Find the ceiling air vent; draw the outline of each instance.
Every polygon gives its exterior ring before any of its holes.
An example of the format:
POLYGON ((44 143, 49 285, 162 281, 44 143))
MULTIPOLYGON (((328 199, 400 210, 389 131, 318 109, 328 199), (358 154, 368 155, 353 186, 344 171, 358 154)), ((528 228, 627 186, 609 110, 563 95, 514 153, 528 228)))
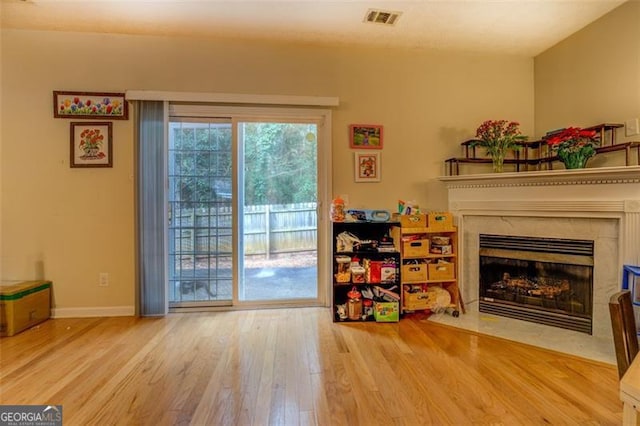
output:
POLYGON ((364 22, 373 23, 383 24, 388 25, 394 25, 397 21, 402 13, 403 12, 389 11, 377 10, 373 9, 369 9, 365 16, 364 22))

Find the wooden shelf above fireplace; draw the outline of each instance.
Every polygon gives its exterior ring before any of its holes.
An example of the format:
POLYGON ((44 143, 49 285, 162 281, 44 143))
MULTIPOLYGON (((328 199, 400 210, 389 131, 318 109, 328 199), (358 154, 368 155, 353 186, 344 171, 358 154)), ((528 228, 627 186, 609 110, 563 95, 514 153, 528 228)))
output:
MULTIPOLYGON (((558 157, 552 154, 544 138, 539 140, 519 142, 520 148, 511 152, 511 158, 506 158, 504 163, 515 165, 515 172, 553 170, 554 164, 559 161, 558 157)), ((601 123, 584 129, 597 131, 600 136, 600 147, 596 148, 596 153, 625 152, 625 166, 640 165, 640 141, 616 142, 616 129, 623 128, 624 124, 610 123, 601 123)), ((445 159, 445 168, 449 176, 460 175, 460 164, 492 164, 492 159, 487 156, 481 156, 475 145, 479 139, 469 139, 460 144, 463 150, 463 156, 445 159)))

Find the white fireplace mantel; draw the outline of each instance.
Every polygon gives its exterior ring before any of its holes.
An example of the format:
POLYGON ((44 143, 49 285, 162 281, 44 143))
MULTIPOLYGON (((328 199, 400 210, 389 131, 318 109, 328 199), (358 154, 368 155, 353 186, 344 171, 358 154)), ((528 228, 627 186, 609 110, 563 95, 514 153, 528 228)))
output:
POLYGON ((449 188, 466 187, 491 187, 498 186, 502 187, 521 186, 545 186, 568 185, 624 183, 640 183, 640 166, 628 166, 624 167, 609 167, 566 170, 551 170, 522 172, 481 174, 450 176, 439 177, 449 188))
POLYGON ((612 218, 620 220, 620 232, 619 239, 620 255, 619 264, 640 264, 640 166, 567 170, 554 170, 530 172, 498 173, 440 177, 448 189, 449 209, 457 218, 459 226, 464 227, 464 217, 469 215, 504 216, 560 217, 569 218, 612 218))
POLYGON ((592 212, 602 216, 608 213, 640 213, 640 165, 630 167, 613 167, 592 169, 562 170, 458 176, 449 176, 439 178, 447 185, 449 197, 449 208, 454 211, 462 211, 496 209, 500 211, 511 211, 517 214, 534 211, 539 214, 554 215, 564 211, 570 216, 586 217, 592 212))

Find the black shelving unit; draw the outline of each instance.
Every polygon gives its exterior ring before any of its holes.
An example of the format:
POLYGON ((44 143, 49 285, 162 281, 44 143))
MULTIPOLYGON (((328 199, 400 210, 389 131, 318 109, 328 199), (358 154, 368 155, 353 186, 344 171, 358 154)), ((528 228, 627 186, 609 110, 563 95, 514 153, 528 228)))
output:
POLYGON ((398 226, 398 222, 333 222, 333 238, 332 309, 334 322, 352 322, 375 321, 373 311, 377 302, 392 302, 393 297, 388 292, 400 294, 400 253, 394 248, 393 244, 389 244, 389 251, 381 251, 384 245, 383 241, 391 238, 391 227, 398 226), (356 262, 365 269, 364 278, 358 279, 353 273, 349 272, 348 277, 338 272, 344 272, 345 266, 344 261, 348 257, 350 262, 356 262), (338 236, 344 232, 348 233, 358 238, 364 244, 344 247, 338 244, 338 236), (352 296, 353 292, 360 294, 359 301, 354 302, 352 296))

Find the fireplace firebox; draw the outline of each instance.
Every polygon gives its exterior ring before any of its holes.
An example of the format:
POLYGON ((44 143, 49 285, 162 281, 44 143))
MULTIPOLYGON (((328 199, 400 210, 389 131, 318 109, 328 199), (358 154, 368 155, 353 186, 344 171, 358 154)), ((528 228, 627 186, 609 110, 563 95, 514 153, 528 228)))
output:
POLYGON ((493 314, 592 334, 594 241, 566 239, 502 235, 480 234, 479 239, 479 311, 493 314))

